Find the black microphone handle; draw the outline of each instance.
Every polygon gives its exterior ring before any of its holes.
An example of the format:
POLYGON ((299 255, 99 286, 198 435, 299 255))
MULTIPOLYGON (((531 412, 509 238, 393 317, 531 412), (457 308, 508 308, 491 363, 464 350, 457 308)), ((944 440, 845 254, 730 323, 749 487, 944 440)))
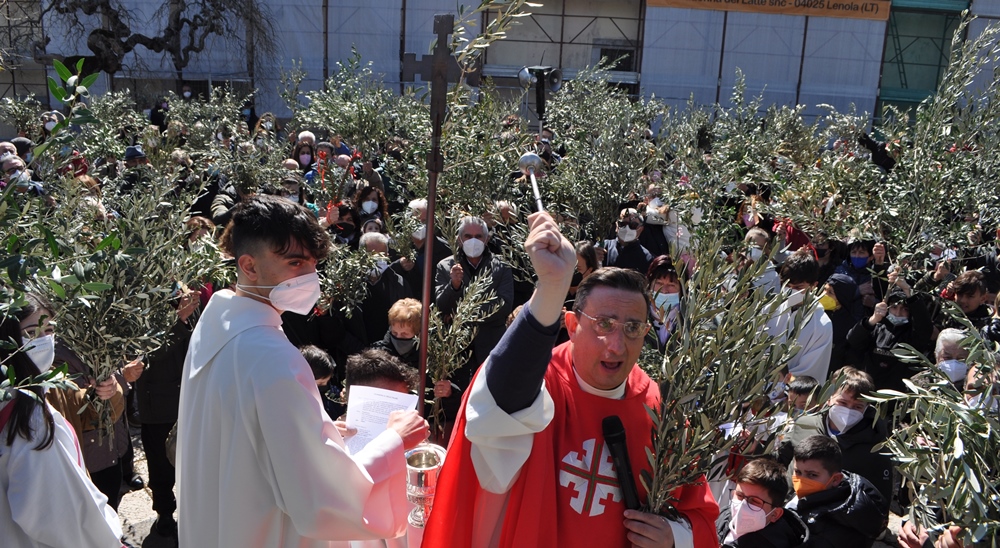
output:
MULTIPOLYGON (((624 428, 610 436, 606 429, 604 438, 609 450, 622 494, 623 501, 627 509, 636 510, 640 509, 640 503, 625 442, 624 428)), ((618 424, 621 424, 619 419, 618 424)))

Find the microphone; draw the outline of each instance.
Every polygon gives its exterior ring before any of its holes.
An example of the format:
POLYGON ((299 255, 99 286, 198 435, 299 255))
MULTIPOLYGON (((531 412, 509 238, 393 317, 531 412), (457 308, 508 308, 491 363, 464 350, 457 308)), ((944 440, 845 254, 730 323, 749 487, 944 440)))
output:
POLYGON ((636 510, 640 509, 640 503, 627 450, 625 429, 621 420, 616 414, 603 418, 602 424, 603 436, 610 453, 623 497, 624 502, 627 509, 636 510))

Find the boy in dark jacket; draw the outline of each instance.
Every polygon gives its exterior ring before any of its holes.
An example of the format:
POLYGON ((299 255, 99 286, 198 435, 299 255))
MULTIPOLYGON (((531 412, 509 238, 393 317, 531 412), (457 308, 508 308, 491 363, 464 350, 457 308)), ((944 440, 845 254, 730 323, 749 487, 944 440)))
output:
POLYGON ((892 350, 902 343, 909 344, 919 351, 927 353, 931 350, 933 326, 925 294, 912 294, 909 286, 901 277, 894 280, 901 288, 895 288, 886 296, 885 301, 877 304, 871 316, 860 321, 849 332, 847 338, 851 351, 857 358, 857 365, 872 376, 876 389, 889 389, 905 391, 903 380, 912 376, 914 369, 894 356, 892 350))
POLYGON ((870 548, 878 535, 884 531, 887 518, 888 502, 874 486, 861 476, 841 470, 842 458, 839 444, 830 437, 819 435, 804 439, 794 446, 793 483, 796 495, 787 507, 800 515, 808 525, 811 547, 851 548, 870 548))
POLYGON ((789 548, 805 546, 809 538, 808 528, 796 513, 782 507, 789 489, 785 466, 769 458, 759 458, 747 463, 736 476, 736 485, 728 508, 723 509, 718 520, 720 540, 726 548, 789 548))
POLYGON ((822 435, 835 440, 838 445, 844 469, 865 478, 881 492, 887 508, 892 495, 892 460, 889 455, 872 452, 873 448, 887 438, 887 427, 884 420, 878 419, 876 410, 861 398, 874 391, 874 383, 869 375, 852 367, 846 367, 835 373, 833 377, 838 384, 838 388, 828 401, 824 410, 817 414, 806 414, 796 419, 790 435, 786 437, 779 448, 778 457, 779 462, 790 463, 794 454, 794 446, 811 436, 822 435))

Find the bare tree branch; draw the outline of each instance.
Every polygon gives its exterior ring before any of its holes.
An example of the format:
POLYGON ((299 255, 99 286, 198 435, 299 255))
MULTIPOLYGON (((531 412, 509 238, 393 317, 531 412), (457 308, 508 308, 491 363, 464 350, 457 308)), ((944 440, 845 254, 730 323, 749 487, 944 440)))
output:
POLYGON ((120 0, 50 0, 42 6, 41 17, 50 16, 87 35, 86 46, 94 54, 89 57, 91 67, 109 73, 122 71, 124 58, 139 47, 158 53, 168 53, 178 76, 195 56, 205 50, 211 37, 218 36, 231 47, 248 56, 248 64, 252 66, 263 57, 275 55, 277 48, 277 35, 269 12, 260 0, 164 0, 148 22, 160 24, 156 35, 144 34, 135 30, 140 27, 120 0), (86 29, 79 15, 98 16, 102 22, 102 28, 86 29))

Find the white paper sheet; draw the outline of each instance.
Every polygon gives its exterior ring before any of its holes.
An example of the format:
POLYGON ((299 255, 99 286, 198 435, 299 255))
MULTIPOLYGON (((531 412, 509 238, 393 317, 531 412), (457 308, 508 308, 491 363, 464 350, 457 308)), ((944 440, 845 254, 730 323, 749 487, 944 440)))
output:
POLYGON ((387 429, 387 424, 390 412, 398 410, 415 410, 419 398, 414 394, 403 393, 367 386, 350 386, 346 422, 348 427, 357 429, 357 433, 346 440, 346 444, 349 450, 353 454, 357 453, 369 442, 387 429))

